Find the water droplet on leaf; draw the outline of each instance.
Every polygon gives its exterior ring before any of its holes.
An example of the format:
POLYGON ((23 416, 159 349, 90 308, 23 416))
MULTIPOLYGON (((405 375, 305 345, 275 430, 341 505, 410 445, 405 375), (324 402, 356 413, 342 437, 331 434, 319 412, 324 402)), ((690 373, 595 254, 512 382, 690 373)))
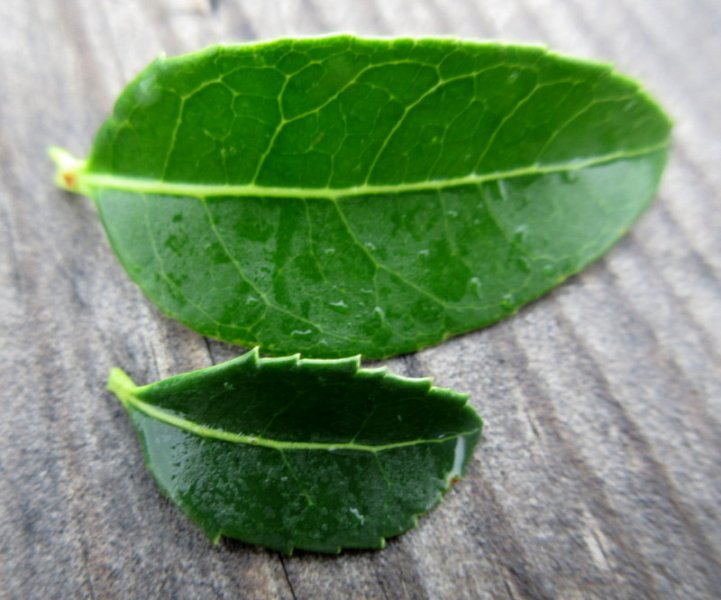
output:
POLYGON ((528 231, 528 227, 525 223, 515 228, 513 238, 514 243, 522 243, 525 241, 528 231))
POLYGON ((302 339, 306 338, 312 334, 314 330, 310 329, 305 329, 307 330, 293 330, 291 333, 291 337, 302 339))
POLYGON ((531 270, 531 262, 529 258, 525 256, 519 256, 516 262, 520 270, 528 274, 531 270))
POLYGON ((479 278, 474 276, 469 279, 468 284, 472 291, 478 299, 482 298, 482 283, 479 278))
POLYGON ((515 299, 513 294, 508 293, 503 296, 500 303, 500 307, 504 312, 509 313, 513 311, 515 307, 515 299))
POLYGON ((349 308, 344 300, 341 299, 336 301, 329 303, 333 310, 340 313, 345 314, 349 312, 349 308))
POLYGON ((547 276, 551 276, 555 274, 557 272, 556 271, 555 267, 551 264, 547 264, 542 267, 542 271, 543 275, 547 276))

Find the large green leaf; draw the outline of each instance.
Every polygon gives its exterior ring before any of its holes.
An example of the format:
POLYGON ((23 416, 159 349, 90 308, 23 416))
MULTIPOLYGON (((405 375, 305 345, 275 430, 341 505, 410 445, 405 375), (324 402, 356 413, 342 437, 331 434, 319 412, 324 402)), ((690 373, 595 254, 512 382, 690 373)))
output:
POLYGON ((300 352, 321 358, 354 354, 379 357, 410 351, 503 318, 600 256, 628 229, 653 197, 666 157, 671 123, 661 110, 634 82, 601 65, 555 55, 539 48, 427 39, 367 40, 341 36, 240 46, 217 46, 195 54, 155 61, 128 86, 98 134, 88 162, 74 161, 58 150, 59 184, 93 196, 114 249, 132 278, 163 311, 204 334, 276 353, 300 352))
POLYGON ((462 475, 481 432, 481 421, 462 394, 431 386, 428 379, 408 379, 389 374, 386 369, 360 369, 358 358, 331 360, 300 359, 296 356, 261 360, 255 350, 229 362, 137 388, 121 370, 112 370, 109 386, 128 411, 144 448, 146 461, 162 489, 215 541, 223 535, 291 553, 294 548, 337 553, 342 548, 382 548, 386 539, 415 526, 418 516, 434 507, 453 481, 462 475))

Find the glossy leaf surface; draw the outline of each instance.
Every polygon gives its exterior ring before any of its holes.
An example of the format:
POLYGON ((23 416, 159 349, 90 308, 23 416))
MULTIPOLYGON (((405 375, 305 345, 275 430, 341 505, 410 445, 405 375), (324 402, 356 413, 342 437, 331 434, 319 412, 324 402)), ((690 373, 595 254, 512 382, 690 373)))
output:
POLYGON ((301 360, 296 356, 267 359, 252 351, 232 361, 137 388, 121 370, 113 370, 108 386, 126 407, 143 445, 147 464, 163 491, 215 541, 223 535, 290 553, 295 548, 325 552, 339 552, 341 548, 382 548, 386 539, 414 527, 418 516, 434 507, 454 480, 462 476, 481 431, 481 421, 462 394, 431 386, 428 379, 408 379, 389 374, 386 369, 361 369, 358 358, 331 360, 301 360))
POLYGON ((132 278, 163 311, 206 335, 276 353, 301 352, 309 356, 330 357, 354 354, 381 357, 414 350, 501 319, 599 257, 630 227, 652 198, 666 160, 670 120, 638 85, 603 65, 562 57, 539 48, 438 40, 365 40, 343 36, 239 46, 218 46, 192 55, 154 61, 120 96, 112 116, 100 130, 88 161, 74 164, 58 153, 60 184, 93 196, 114 249, 132 278))

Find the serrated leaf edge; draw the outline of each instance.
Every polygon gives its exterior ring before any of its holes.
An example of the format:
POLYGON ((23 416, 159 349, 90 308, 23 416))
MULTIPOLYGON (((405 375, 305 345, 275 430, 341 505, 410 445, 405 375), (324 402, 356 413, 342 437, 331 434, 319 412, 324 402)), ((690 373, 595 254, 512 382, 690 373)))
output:
POLYGON ((291 367, 303 368, 309 366, 313 368, 325 367, 336 370, 340 367, 348 368, 353 376, 385 379, 404 386, 411 386, 430 395, 439 394, 469 408, 478 420, 478 427, 458 434, 436 438, 408 440, 386 444, 361 444, 353 442, 302 442, 275 440, 259 436, 238 434, 197 424, 143 401, 139 396, 143 390, 155 385, 137 386, 125 372, 118 368, 111 369, 107 389, 115 394, 127 410, 134 409, 151 418, 198 436, 238 444, 264 447, 279 450, 304 450, 377 452, 422 444, 444 443, 478 433, 482 430, 482 420, 467 403, 468 396, 446 388, 433 386, 428 378, 409 378, 391 373, 385 368, 364 369, 360 365, 360 356, 337 359, 303 359, 299 354, 268 358, 260 357, 257 346, 244 355, 222 364, 170 377, 159 382, 165 385, 175 383, 183 379, 216 372, 249 362, 258 368, 291 367))

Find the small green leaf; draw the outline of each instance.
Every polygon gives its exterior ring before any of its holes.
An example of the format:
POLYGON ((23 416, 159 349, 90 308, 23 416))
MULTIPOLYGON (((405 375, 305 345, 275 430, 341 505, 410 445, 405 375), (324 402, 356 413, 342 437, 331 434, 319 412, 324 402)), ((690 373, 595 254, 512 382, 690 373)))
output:
POLYGON ((290 553, 295 548, 324 552, 338 552, 343 548, 383 548, 386 539, 414 527, 418 516, 436 506, 449 486, 463 474, 481 433, 482 421, 466 401, 467 396, 432 386, 428 379, 409 379, 390 374, 384 369, 362 369, 358 357, 333 360, 300 359, 296 356, 259 359, 257 349, 226 363, 137 388, 120 369, 112 369, 108 387, 122 401, 140 437, 147 464, 162 490, 216 542, 222 535, 290 553))
POLYGON ((606 66, 551 54, 540 48, 428 39, 372 40, 340 36, 239 46, 216 46, 195 54, 155 61, 126 88, 97 136, 88 161, 80 163, 55 150, 60 185, 93 196, 112 245, 131 277, 164 312, 206 335, 276 353, 300 352, 317 358, 359 354, 382 357, 415 350, 506 317, 603 254, 625 233, 651 200, 665 164, 670 134, 670 119, 637 84, 606 66))

